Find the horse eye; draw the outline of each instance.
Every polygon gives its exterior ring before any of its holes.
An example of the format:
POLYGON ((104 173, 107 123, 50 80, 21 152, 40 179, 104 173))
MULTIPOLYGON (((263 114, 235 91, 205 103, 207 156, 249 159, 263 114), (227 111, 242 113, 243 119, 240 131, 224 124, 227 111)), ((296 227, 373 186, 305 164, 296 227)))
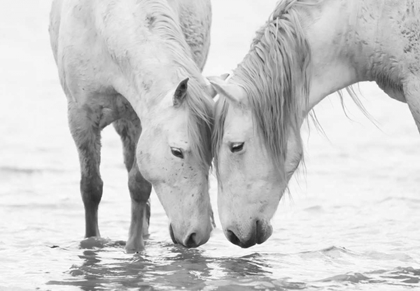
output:
POLYGON ((237 143, 232 143, 230 146, 230 151, 233 153, 239 152, 243 150, 244 142, 241 142, 237 143))
POLYGON ((179 158, 183 159, 184 157, 182 150, 178 148, 175 148, 171 147, 171 151, 173 155, 179 158))

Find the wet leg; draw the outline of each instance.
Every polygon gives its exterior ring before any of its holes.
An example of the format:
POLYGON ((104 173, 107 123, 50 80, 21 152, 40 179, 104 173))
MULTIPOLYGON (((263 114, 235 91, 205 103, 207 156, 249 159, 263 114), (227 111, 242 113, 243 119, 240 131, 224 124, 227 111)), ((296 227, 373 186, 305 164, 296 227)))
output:
POLYGON ((152 187, 150 183, 143 178, 138 169, 137 163, 135 161, 129 175, 129 187, 131 198, 131 221, 128 241, 127 239, 126 250, 129 252, 138 252, 144 248, 143 236, 148 235, 148 231, 150 220, 150 201, 149 199, 152 187))
POLYGON ((99 169, 100 161, 100 129, 95 122, 97 119, 95 111, 91 108, 86 106, 79 107, 77 104, 69 103, 69 109, 68 114, 70 131, 76 144, 79 156, 81 175, 80 189, 85 210, 85 237, 100 237, 98 225, 98 207, 101 200, 103 188, 103 183, 101 178, 99 169))
POLYGON ((141 133, 141 127, 140 122, 137 118, 133 121, 130 121, 123 119, 114 122, 115 129, 119 134, 123 143, 124 155, 124 160, 127 170, 129 173, 128 183, 131 199, 131 221, 129 233, 129 237, 127 241, 126 248, 127 252, 138 252, 144 248, 143 236, 148 235, 148 231, 150 218, 150 203, 149 199, 152 187, 150 183, 143 178, 139 171, 136 161, 135 153, 137 142, 141 133))

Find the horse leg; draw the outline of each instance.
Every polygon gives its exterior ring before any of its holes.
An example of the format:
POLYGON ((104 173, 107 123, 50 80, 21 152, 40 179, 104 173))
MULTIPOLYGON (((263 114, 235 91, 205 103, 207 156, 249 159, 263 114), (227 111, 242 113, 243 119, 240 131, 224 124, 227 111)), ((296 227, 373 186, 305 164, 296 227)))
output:
POLYGON ((408 105, 415 121, 418 129, 420 133, 420 77, 414 77, 404 84, 404 94, 408 105))
POLYGON ((100 162, 100 150, 101 146, 100 141, 100 128, 95 123, 97 113, 91 108, 85 105, 80 107, 70 101, 68 111, 69 127, 74 140, 76 144, 79 156, 81 175, 80 189, 85 210, 85 237, 100 237, 98 225, 98 207, 102 196, 103 186, 99 168, 100 162))
POLYGON ((149 199, 152 187, 150 183, 140 174, 137 164, 135 154, 137 142, 141 133, 141 125, 137 117, 135 121, 130 121, 123 119, 114 122, 114 126, 121 138, 123 144, 124 156, 124 162, 129 174, 128 185, 131 198, 131 221, 129 233, 129 237, 126 244, 126 248, 127 252, 138 252, 144 248, 143 236, 148 235, 148 231, 150 218, 150 203, 149 199))

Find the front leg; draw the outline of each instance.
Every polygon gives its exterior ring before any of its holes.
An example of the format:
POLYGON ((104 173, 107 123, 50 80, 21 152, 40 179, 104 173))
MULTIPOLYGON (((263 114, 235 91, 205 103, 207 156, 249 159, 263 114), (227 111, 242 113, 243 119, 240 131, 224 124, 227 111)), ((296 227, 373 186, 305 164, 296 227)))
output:
POLYGON ((96 108, 92 108, 85 106, 79 106, 70 101, 68 109, 69 126, 78 151, 80 163, 81 175, 80 189, 85 209, 85 237, 100 237, 98 222, 98 207, 101 200, 103 188, 103 183, 100 174, 99 165, 100 167, 100 129, 92 120, 97 120, 98 111, 96 108))
POLYGON ((151 184, 143 178, 139 171, 136 160, 134 161, 133 166, 129 174, 129 187, 131 199, 131 221, 128 240, 126 246, 126 251, 130 253, 133 252, 138 252, 144 248, 143 236, 148 235, 148 231, 150 219, 150 201, 149 199, 152 188, 151 184))
POLYGON ((114 122, 114 126, 117 132, 120 136, 123 144, 124 158, 125 165, 129 174, 128 183, 131 200, 131 221, 129 233, 129 237, 126 244, 126 249, 129 253, 141 251, 144 247, 143 235, 148 235, 148 230, 150 218, 150 203, 149 199, 152 187, 150 183, 143 178, 139 171, 136 160, 135 152, 137 143, 141 133, 141 126, 140 121, 132 110, 131 115, 129 119, 121 119, 114 122))

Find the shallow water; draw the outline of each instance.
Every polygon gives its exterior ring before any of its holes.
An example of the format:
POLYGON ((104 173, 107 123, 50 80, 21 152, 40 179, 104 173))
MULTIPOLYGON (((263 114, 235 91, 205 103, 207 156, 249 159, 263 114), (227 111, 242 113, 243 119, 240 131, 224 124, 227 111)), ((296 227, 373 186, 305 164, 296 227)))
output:
MULTIPOLYGON (((326 134, 326 138, 315 129, 302 128, 306 147, 306 168, 291 182, 290 195, 285 195, 273 220, 274 234, 265 244, 243 250, 229 243, 218 226, 207 244, 196 249, 186 249, 173 245, 169 236, 167 220, 156 196, 152 193, 152 212, 150 234, 145 251, 138 255, 125 255, 123 246, 128 233, 129 219, 129 197, 119 138, 111 128, 104 130, 102 173, 105 186, 100 211, 100 229, 104 239, 91 249, 80 248, 84 228, 83 207, 79 192, 79 172, 77 154, 67 127, 65 98, 59 85, 47 34, 49 3, 43 0, 3 0, 0 4, 0 92, 2 102, 0 108, 0 290, 180 290, 413 290, 420 289, 420 234, 418 224, 420 220, 420 137, 406 105, 390 99, 373 84, 361 84, 362 100, 378 126, 370 121, 346 98, 350 118, 346 117, 335 94, 317 107, 317 115, 326 134)), ((229 0, 213 0, 214 23, 211 53, 205 73, 209 75, 222 73, 234 68, 245 54, 255 30, 264 22, 276 1, 229 0)), ((216 208, 216 181, 212 176, 211 193, 214 208, 216 208)))

